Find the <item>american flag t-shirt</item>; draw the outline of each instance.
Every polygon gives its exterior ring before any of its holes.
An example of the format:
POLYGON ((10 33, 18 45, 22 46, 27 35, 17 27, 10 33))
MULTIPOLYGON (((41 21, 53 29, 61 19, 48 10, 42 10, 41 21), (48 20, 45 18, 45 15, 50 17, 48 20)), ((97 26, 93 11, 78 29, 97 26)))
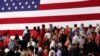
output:
POLYGON ((31 28, 32 30, 33 26, 41 26, 41 24, 45 24, 47 28, 48 26, 49 28, 49 24, 52 24, 57 26, 61 26, 65 27, 66 25, 70 25, 68 26, 73 27, 73 24, 78 24, 78 26, 82 23, 84 23, 86 27, 90 24, 92 24, 94 27, 97 23, 100 24, 100 1, 98 0, 1 0, 0 3, 0 33, 4 33, 2 32, 9 30, 9 32, 12 36, 16 34, 17 32, 20 35, 22 35, 23 29, 26 27, 24 26, 29 26, 30 30, 31 28))

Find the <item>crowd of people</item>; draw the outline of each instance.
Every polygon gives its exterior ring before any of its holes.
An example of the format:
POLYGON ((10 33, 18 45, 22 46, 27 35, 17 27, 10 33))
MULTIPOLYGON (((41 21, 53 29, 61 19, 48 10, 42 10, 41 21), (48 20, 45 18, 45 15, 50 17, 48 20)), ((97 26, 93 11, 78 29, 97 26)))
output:
POLYGON ((10 37, 10 33, 8 33, 0 34, 0 56, 100 56, 100 28, 99 24, 93 27, 90 23, 89 27, 84 27, 84 24, 80 24, 80 27, 76 26, 78 25, 76 24, 75 23, 73 28, 71 28, 67 25, 64 29, 64 27, 58 28, 57 27, 52 25, 53 24, 49 24, 49 28, 47 28, 46 29, 45 24, 42 24, 41 28, 40 30, 40 26, 34 27, 33 28, 31 31, 28 27, 29 26, 26 26, 24 32, 23 30, 23 34, 22 38, 23 38, 21 41, 18 34, 16 34, 14 39, 11 39, 10 37))

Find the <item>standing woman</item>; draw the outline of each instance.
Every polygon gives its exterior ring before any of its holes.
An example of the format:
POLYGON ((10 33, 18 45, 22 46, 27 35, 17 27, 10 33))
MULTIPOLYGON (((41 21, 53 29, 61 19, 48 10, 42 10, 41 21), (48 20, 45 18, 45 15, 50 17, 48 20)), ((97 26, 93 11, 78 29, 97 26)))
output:
POLYGON ((100 47, 100 30, 99 30, 97 35, 95 39, 96 44, 100 47))
POLYGON ((8 46, 8 45, 11 41, 10 36, 8 33, 4 38, 4 47, 8 46))
POLYGON ((99 53, 100 51, 100 30, 99 30, 97 35, 95 39, 95 41, 97 48, 96 47, 97 51, 96 49, 98 55, 100 55, 99 53))

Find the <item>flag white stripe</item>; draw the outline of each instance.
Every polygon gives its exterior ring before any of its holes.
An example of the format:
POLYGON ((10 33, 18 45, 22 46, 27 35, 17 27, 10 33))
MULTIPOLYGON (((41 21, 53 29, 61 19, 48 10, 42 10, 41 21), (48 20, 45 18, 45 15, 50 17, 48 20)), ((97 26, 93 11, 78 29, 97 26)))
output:
POLYGON ((40 0, 40 4, 46 4, 59 3, 64 3, 75 2, 79 2, 88 1, 90 0, 40 0))
POLYGON ((0 18, 16 18, 29 17, 40 17, 51 16, 55 16, 68 15, 76 15, 85 14, 89 14, 100 13, 100 6, 95 6, 97 7, 89 7, 75 8, 65 9, 61 9, 47 10, 33 11, 28 11, 14 12, 10 12, 0 13, 0 18))
POLYGON ((60 26, 65 27, 66 25, 70 25, 68 26, 73 27, 74 24, 77 24, 79 27, 81 23, 84 23, 84 26, 87 27, 88 27, 89 24, 93 24, 91 25, 96 26, 97 23, 100 24, 100 20, 89 20, 85 21, 76 21, 62 22, 53 22, 39 23, 27 23, 13 24, 1 24, 0 26, 0 30, 22 30, 26 27, 24 26, 28 26, 30 28, 28 29, 33 29, 34 26, 41 26, 43 24, 47 25, 46 26, 47 29, 49 26, 49 24, 54 24, 52 25, 57 26, 62 27, 60 26), (73 22, 74 22, 74 23, 73 24, 73 22))

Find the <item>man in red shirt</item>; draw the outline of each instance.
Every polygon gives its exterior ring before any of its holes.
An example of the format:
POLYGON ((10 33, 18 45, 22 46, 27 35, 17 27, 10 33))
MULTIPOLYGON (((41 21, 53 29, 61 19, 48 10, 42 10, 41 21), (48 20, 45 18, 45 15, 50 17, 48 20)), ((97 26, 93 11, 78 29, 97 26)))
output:
POLYGON ((42 39, 42 41, 46 32, 45 26, 46 25, 42 24, 42 29, 40 31, 40 36, 42 39))
POLYGON ((31 32, 31 37, 34 37, 36 40, 38 36, 39 35, 36 29, 36 28, 35 26, 31 32))

